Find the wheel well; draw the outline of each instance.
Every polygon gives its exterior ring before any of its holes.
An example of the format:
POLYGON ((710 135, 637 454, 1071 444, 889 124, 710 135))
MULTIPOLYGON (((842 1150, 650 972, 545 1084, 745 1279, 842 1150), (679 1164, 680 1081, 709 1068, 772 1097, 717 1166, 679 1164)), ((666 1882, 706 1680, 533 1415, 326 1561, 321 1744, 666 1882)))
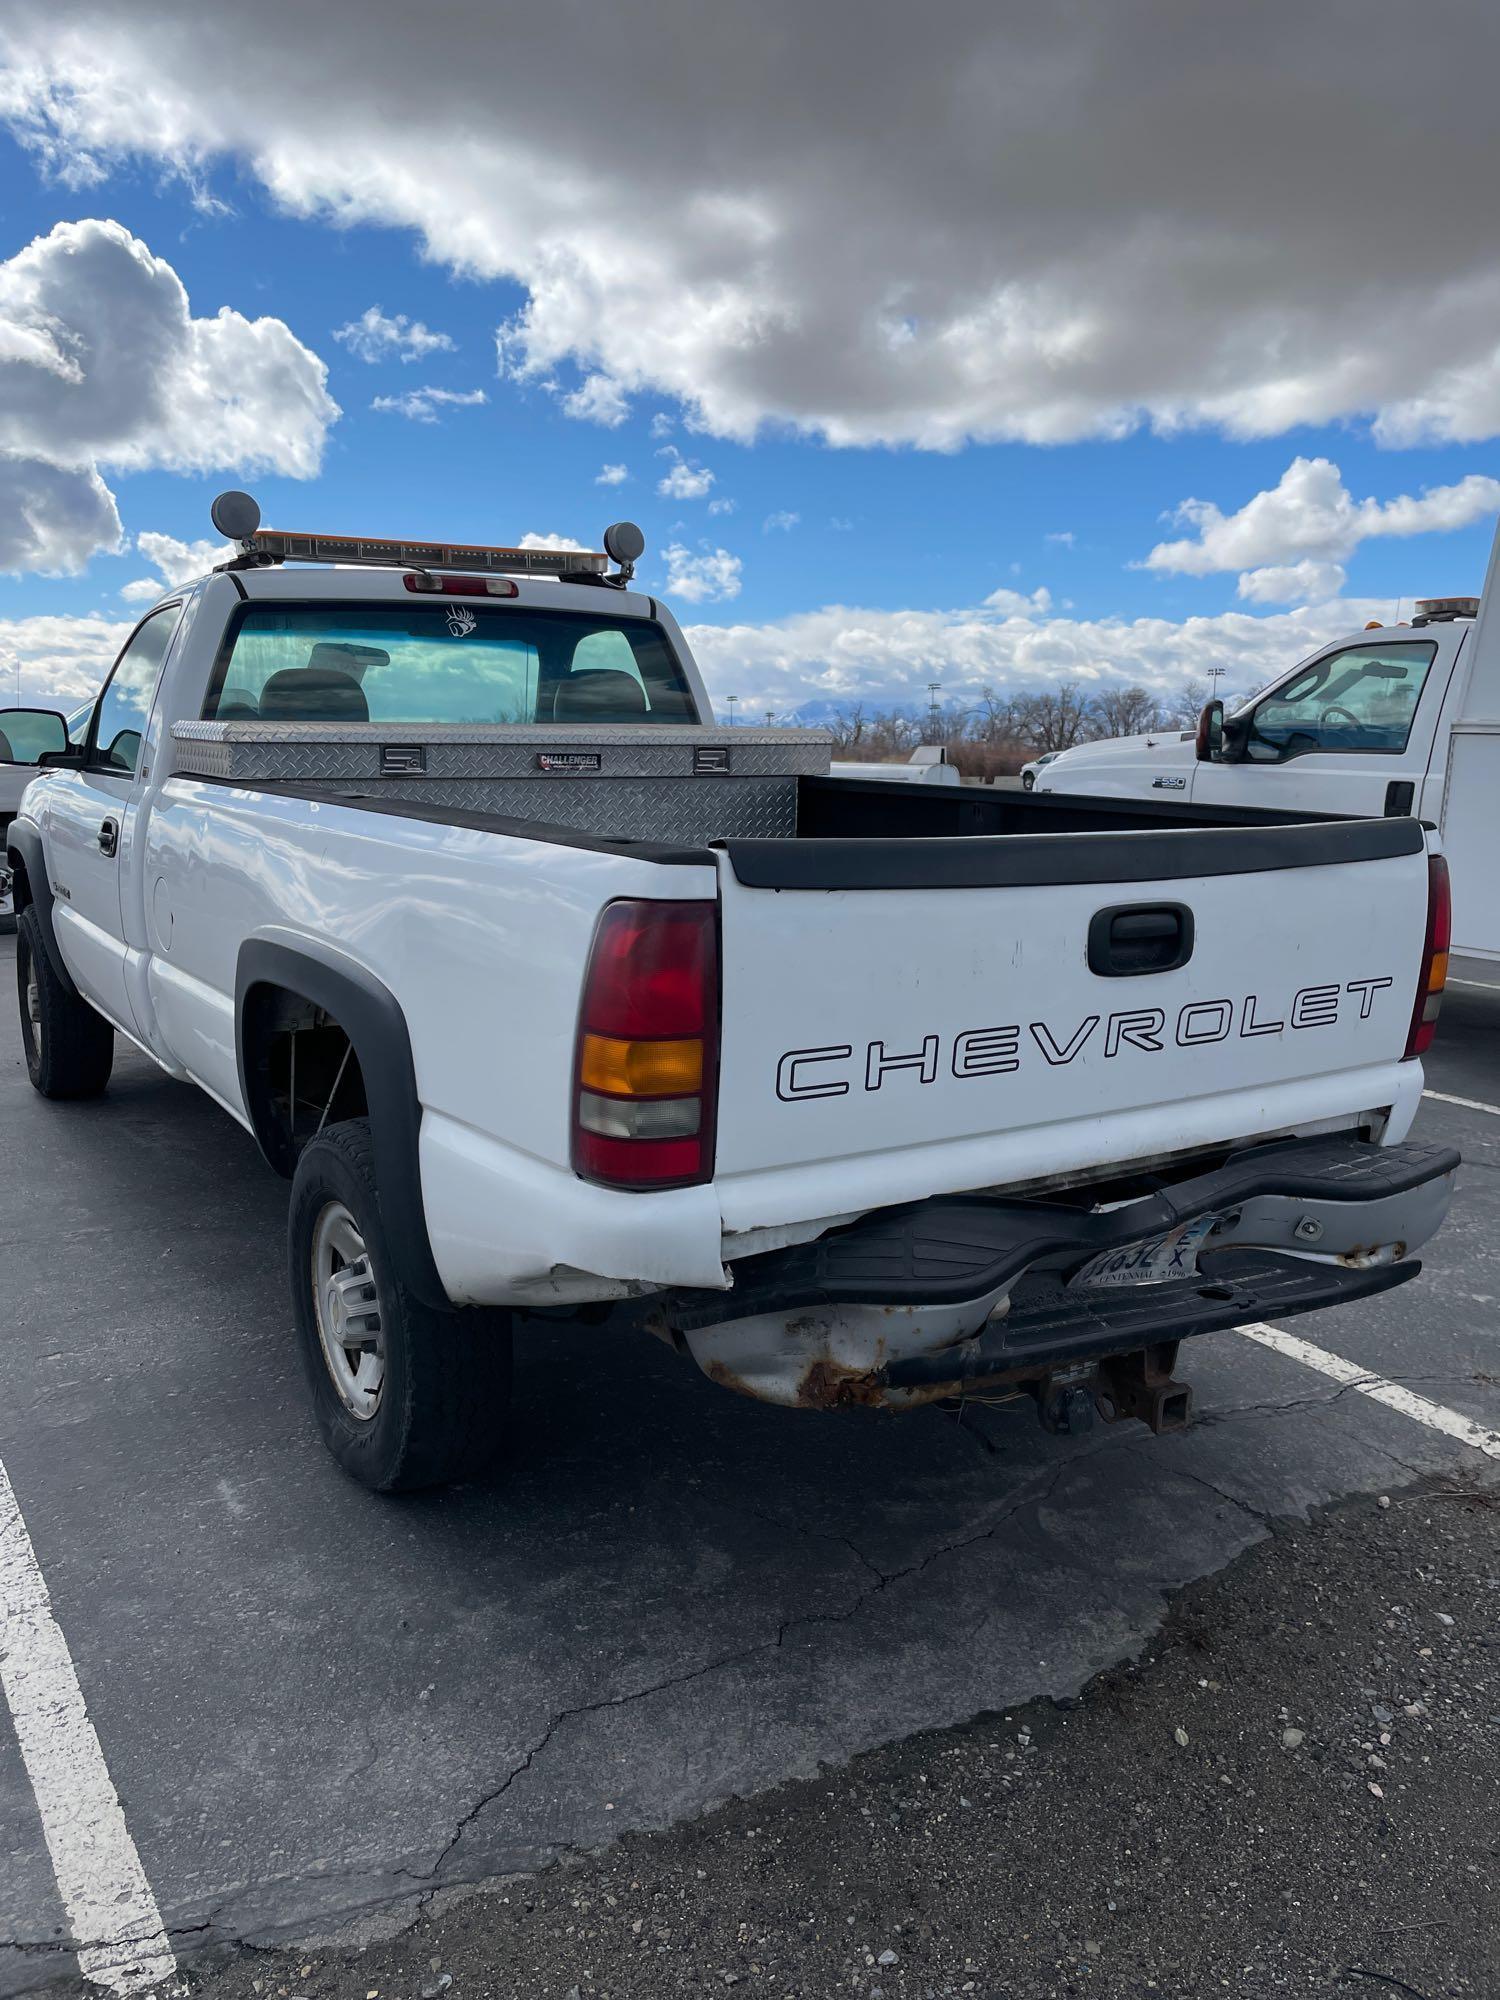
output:
POLYGON ((333 1013, 284 987, 260 983, 246 994, 243 1033, 244 1070, 250 1096, 249 1110, 264 1152, 278 1170, 289 1177, 303 1148, 326 1124, 369 1115, 364 1073, 350 1037, 333 1013))

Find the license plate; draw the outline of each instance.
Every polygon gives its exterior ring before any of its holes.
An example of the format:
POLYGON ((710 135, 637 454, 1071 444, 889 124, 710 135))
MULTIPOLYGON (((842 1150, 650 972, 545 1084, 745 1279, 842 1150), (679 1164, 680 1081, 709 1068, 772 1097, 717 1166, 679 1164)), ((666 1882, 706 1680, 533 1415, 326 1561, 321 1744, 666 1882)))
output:
POLYGON ((1067 1281, 1068 1288, 1090 1288, 1158 1284, 1189 1278, 1197 1273, 1197 1251, 1221 1218, 1216 1215, 1205 1215, 1186 1222, 1159 1236, 1104 1252, 1089 1261, 1067 1281))

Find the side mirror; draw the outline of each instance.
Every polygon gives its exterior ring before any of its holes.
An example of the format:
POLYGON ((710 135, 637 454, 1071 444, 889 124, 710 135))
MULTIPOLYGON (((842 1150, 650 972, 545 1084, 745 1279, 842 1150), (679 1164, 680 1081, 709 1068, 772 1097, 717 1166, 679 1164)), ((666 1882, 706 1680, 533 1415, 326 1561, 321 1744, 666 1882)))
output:
POLYGON ((0 709, 0 763, 28 765, 38 763, 47 754, 66 750, 69 743, 65 718, 57 712, 28 708, 0 709))
POLYGON ((1199 715, 1196 734, 1196 756, 1198 761, 1216 761, 1221 755, 1224 744, 1224 706, 1222 700, 1215 699, 1205 705, 1199 715))

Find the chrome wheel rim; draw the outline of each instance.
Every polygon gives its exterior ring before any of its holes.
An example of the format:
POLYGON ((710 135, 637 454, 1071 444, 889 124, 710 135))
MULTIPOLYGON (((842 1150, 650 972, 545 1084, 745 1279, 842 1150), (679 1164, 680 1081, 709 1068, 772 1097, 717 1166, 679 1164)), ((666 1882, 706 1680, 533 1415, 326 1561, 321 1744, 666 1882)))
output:
POLYGON ((378 1411, 385 1372, 385 1344, 380 1300, 368 1252, 350 1211, 342 1202, 331 1201, 321 1210, 314 1233, 311 1255, 311 1282, 321 1348, 329 1376, 344 1408, 359 1421, 369 1422, 378 1411))

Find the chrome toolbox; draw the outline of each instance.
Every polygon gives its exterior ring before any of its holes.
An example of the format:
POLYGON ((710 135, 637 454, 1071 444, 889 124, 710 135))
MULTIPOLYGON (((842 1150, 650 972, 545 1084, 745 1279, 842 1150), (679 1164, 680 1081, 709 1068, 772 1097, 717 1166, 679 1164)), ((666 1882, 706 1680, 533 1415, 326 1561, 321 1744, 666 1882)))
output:
POLYGON ((361 795, 545 822, 607 838, 696 843, 723 838, 785 837, 796 833, 797 778, 829 775, 832 739, 822 731, 669 724, 413 726, 383 723, 199 721, 173 725, 173 772, 243 785, 302 785, 355 798, 361 795))

